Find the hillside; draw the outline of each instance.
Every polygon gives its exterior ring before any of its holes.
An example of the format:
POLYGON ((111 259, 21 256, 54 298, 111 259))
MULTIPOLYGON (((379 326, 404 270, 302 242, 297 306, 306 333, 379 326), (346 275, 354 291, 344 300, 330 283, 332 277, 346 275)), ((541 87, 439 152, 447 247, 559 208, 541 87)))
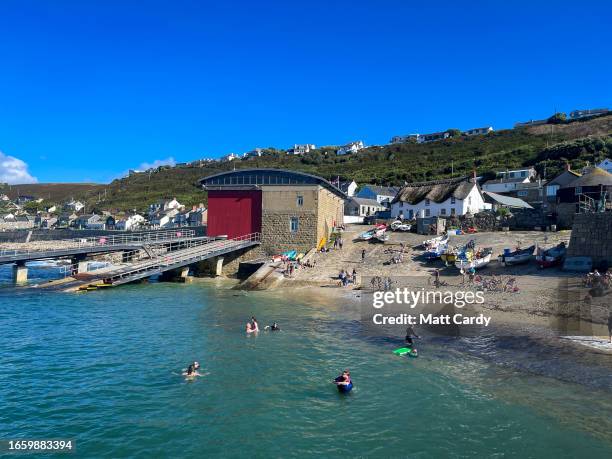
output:
POLYGON ((12 200, 19 196, 27 195, 45 199, 50 202, 62 202, 73 197, 77 198, 87 194, 96 192, 100 189, 104 189, 104 185, 88 183, 38 183, 34 184, 4 185, 0 185, 0 193, 7 194, 12 200))
MULTIPOLYGON (((352 155, 336 156, 333 149, 324 147, 301 156, 288 155, 282 151, 270 149, 262 157, 206 164, 202 167, 161 167, 151 173, 140 173, 114 181, 107 185, 57 184, 64 187, 64 194, 85 199, 90 210, 144 210, 155 198, 174 197, 189 206, 206 200, 205 193, 198 188, 197 180, 208 175, 236 168, 264 167, 294 169, 319 175, 327 179, 338 177, 342 180, 355 179, 359 184, 368 183, 400 185, 407 181, 417 181, 471 174, 475 165, 478 175, 489 177, 497 170, 533 165, 540 174, 550 178, 563 170, 566 160, 575 170, 600 161, 607 156, 612 156, 612 115, 585 121, 497 131, 484 136, 469 137, 459 136, 442 141, 423 144, 410 143, 370 147, 352 155)), ((51 184, 41 185, 19 185, 20 193, 48 197, 35 191, 37 186, 51 194, 51 184)))

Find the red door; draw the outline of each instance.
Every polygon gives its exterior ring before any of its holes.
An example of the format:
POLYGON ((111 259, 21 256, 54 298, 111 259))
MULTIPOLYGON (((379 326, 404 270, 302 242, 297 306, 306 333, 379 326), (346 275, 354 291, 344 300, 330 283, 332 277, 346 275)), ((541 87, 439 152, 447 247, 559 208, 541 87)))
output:
POLYGON ((212 236, 226 235, 230 238, 241 236, 252 233, 261 231, 262 197, 260 190, 210 190, 208 193, 208 210, 207 235, 212 236))

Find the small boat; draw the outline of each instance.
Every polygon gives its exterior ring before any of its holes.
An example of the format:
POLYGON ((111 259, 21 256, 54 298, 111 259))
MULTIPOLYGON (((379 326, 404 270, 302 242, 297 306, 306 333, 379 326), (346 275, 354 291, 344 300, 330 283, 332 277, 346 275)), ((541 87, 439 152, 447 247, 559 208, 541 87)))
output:
POLYGON ((379 233, 377 232, 373 238, 372 241, 377 241, 383 243, 387 242, 390 238, 389 234, 388 234, 385 232, 379 233))
POLYGON ((518 249, 512 252, 508 249, 504 249, 504 253, 498 257, 498 261, 499 261, 505 266, 514 265, 523 263, 527 263, 531 258, 535 250, 535 244, 525 249, 518 249))
POLYGON ((411 227, 411 225, 403 222, 399 220, 395 220, 390 226, 391 230, 396 231, 400 231, 405 232, 410 231, 411 227))
POLYGON ((439 245, 447 236, 442 235, 437 237, 423 241, 422 246, 426 248, 430 248, 439 245))
POLYGON ((567 250, 566 245, 563 241, 561 243, 554 247, 544 250, 540 252, 540 248, 538 254, 536 258, 539 268, 545 268, 560 265, 562 264, 566 255, 567 250))
POLYGON ((492 249, 486 248, 480 251, 475 253, 472 251, 463 252, 459 254, 455 262, 455 266, 459 269, 479 269, 489 264, 491 260, 492 249))
POLYGON ((428 261, 432 261, 436 259, 441 257, 442 253, 443 253, 447 250, 448 246, 447 244, 441 244, 436 247, 432 248, 428 250, 423 254, 424 258, 428 261))
POLYGON ((379 224, 367 231, 361 233, 357 238, 357 240, 361 240, 366 241, 378 236, 382 235, 386 230, 387 226, 383 224, 379 224))

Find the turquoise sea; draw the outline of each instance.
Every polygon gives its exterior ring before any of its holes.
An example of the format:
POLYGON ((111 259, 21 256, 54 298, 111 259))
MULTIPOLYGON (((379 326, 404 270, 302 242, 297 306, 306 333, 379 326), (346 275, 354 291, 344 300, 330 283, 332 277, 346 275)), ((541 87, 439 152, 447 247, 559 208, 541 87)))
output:
MULTIPOLYGON (((419 359, 398 358, 390 352, 402 342, 363 334, 359 311, 351 303, 330 305, 312 295, 236 292, 223 282, 188 284, 150 283, 82 294, 51 293, 9 286, 9 267, 0 267, 0 311, 0 439, 75 438, 78 457, 222 457, 263 456, 476 457, 612 457, 612 374, 609 356, 586 356, 554 348, 553 344, 490 337, 457 339, 428 337, 422 341, 419 359), (278 321, 283 331, 247 336, 243 327, 252 314, 263 324, 278 321), (344 368, 349 366, 356 386, 350 395, 340 395, 330 381, 344 368), (192 360, 201 361, 203 377, 187 383, 179 372, 192 360)), ((54 274, 49 270, 31 271, 32 278, 42 279, 54 274)))

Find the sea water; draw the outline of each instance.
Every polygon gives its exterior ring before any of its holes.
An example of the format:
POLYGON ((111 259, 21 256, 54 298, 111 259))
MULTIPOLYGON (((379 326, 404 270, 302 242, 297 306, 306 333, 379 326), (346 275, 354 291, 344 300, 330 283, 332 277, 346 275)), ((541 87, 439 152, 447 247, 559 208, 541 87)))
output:
MULTIPOLYGON (((330 305, 302 294, 246 293, 229 289, 227 283, 183 284, 156 283, 125 286, 110 290, 71 294, 10 287, 8 280, 11 271, 5 267, 0 270, 5 286, 0 291, 0 439, 66 438, 76 440, 76 457, 201 457, 352 455, 376 457, 612 457, 612 385, 606 361, 576 362, 575 356, 553 359, 545 349, 539 351, 519 340, 513 344, 490 337, 452 342, 448 339, 424 339, 417 359, 395 356, 391 351, 402 343, 364 335, 356 306, 348 301, 330 305), (339 394, 331 381, 345 366, 350 368, 356 388, 348 395, 339 394), (244 326, 254 314, 262 327, 276 320, 283 330, 246 336, 244 326), (180 372, 193 360, 200 361, 202 377, 187 382, 180 372)), ((49 272, 32 270, 34 280, 44 280, 49 272)))

